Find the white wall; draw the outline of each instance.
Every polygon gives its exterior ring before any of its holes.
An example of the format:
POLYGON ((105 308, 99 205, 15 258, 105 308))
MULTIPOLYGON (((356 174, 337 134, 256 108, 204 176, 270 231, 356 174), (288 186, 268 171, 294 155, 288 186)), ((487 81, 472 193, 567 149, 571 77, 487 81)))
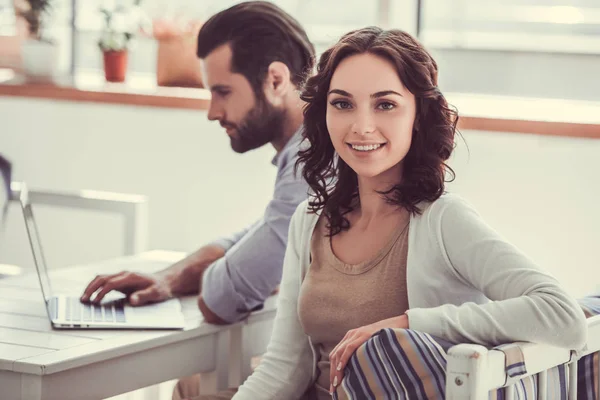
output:
MULTIPOLYGON (((276 169, 270 162, 275 150, 268 147, 240 156, 230 150, 228 138, 218 125, 207 121, 204 112, 122 106, 81 104, 0 97, 0 151, 14 162, 14 180, 25 180, 30 187, 52 189, 94 189, 147 195, 150 200, 150 247, 178 250, 190 250, 214 238, 243 227, 259 216, 272 192, 276 169)), ((42 209, 38 218, 51 268, 118 254, 121 250, 121 226, 118 218, 95 213, 42 209)), ((26 235, 16 205, 11 211, 0 249, 1 261, 32 266, 26 246, 26 235)))
MULTIPOLYGON (((276 169, 270 163, 274 150, 267 147, 245 155, 237 155, 230 150, 228 139, 219 126, 206 121, 204 112, 56 102, 0 97, 0 148, 15 164, 15 180, 26 180, 32 187, 54 189, 91 189, 144 194, 150 197, 150 247, 190 251, 209 240, 241 227, 259 216, 271 193, 276 169)), ((463 131, 469 150, 460 139, 452 164, 457 173, 457 180, 448 186, 472 202, 490 224, 565 282, 574 292, 583 293, 600 284, 600 215, 599 202, 600 140, 558 138, 529 135, 463 131)), ((43 209, 39 212, 40 228, 51 268, 108 257, 119 253, 121 240, 118 218, 84 212, 43 209)), ((0 248, 0 261, 32 267, 21 217, 13 206, 0 248)))
POLYGON ((583 294, 600 287, 600 254, 597 249, 600 242, 600 140, 540 136, 532 135, 465 131, 463 134, 469 148, 459 139, 458 146, 451 163, 457 175, 456 181, 449 185, 449 189, 462 195, 474 205, 487 222, 541 265, 547 268, 576 293, 583 294))

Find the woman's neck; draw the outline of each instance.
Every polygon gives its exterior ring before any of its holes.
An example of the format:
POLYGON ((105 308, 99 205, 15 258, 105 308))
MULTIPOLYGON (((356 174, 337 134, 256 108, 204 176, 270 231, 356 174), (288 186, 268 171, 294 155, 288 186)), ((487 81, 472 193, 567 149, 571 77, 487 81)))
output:
POLYGON ((389 190, 396 182, 377 177, 373 178, 361 178, 359 175, 358 180, 359 206, 356 210, 355 219, 355 223, 359 221, 361 226, 368 226, 373 222, 380 220, 381 218, 385 218, 402 210, 400 206, 387 202, 384 195, 377 193, 389 190))

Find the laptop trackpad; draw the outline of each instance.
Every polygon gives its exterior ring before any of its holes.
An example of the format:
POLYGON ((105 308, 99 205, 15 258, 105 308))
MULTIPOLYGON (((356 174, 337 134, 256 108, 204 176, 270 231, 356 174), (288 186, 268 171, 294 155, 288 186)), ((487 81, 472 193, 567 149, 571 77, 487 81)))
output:
POLYGON ((148 304, 143 306, 137 306, 135 307, 128 304, 127 303, 125 307, 126 311, 133 312, 137 315, 150 315, 156 317, 157 314, 168 314, 177 313, 181 312, 181 302, 177 299, 170 299, 162 302, 148 304))
POLYGON ((144 306, 134 307, 127 304, 125 307, 125 315, 128 323, 134 323, 138 321, 154 321, 158 326, 167 321, 169 321, 168 325, 171 325, 170 321, 181 323, 183 320, 183 315, 181 312, 181 302, 177 299, 170 299, 163 302, 149 304, 144 306))

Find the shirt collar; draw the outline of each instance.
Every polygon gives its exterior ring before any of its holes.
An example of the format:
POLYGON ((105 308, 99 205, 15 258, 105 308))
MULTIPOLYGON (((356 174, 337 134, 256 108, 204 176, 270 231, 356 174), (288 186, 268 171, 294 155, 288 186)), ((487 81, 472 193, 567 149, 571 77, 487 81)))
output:
POLYGON ((273 158, 271 162, 273 165, 277 166, 282 155, 283 154, 293 147, 302 140, 302 132, 303 130, 302 125, 288 141, 284 146, 281 151, 277 152, 277 153, 273 158))

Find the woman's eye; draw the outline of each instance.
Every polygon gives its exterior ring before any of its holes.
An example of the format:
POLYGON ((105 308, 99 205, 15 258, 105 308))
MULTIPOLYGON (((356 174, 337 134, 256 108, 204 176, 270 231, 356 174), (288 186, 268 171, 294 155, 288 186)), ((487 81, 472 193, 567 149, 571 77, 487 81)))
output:
POLYGON ((346 110, 351 108, 351 104, 350 103, 346 101, 339 100, 337 101, 332 101, 330 104, 336 108, 340 110, 346 110))
POLYGON ((383 102, 379 104, 378 103, 378 108, 379 108, 386 111, 391 110, 395 108, 395 104, 394 104, 390 102, 383 102))

